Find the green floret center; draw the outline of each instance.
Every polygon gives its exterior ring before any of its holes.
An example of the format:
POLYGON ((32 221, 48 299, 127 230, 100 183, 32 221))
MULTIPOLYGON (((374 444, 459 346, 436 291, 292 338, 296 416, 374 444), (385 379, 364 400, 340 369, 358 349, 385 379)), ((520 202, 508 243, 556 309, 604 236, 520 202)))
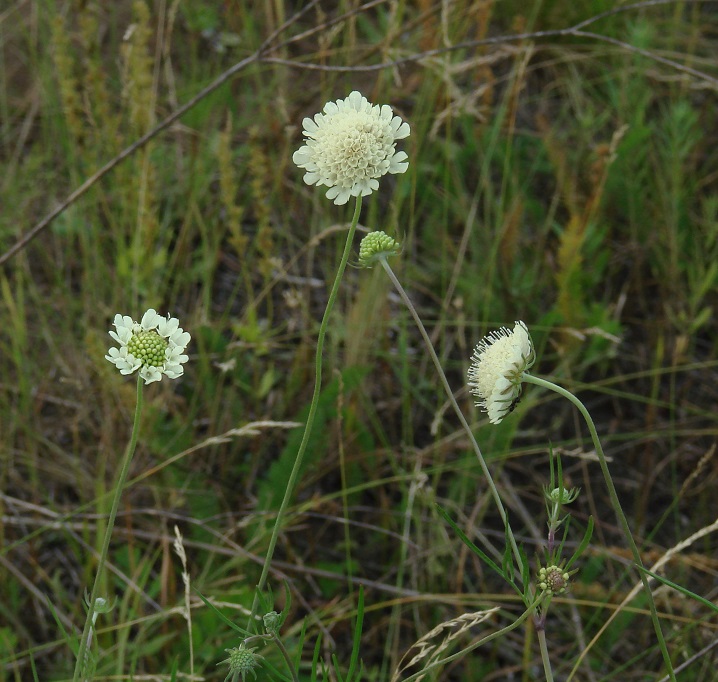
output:
POLYGON ((165 361, 165 352, 168 346, 167 340, 161 336, 154 330, 141 331, 134 334, 127 344, 128 352, 138 359, 142 361, 143 366, 152 366, 157 367, 162 365, 165 361))

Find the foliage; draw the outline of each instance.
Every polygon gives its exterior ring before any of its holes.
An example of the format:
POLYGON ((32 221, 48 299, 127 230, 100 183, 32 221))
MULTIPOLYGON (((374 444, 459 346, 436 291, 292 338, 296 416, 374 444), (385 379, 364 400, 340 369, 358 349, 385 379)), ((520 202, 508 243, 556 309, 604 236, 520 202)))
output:
MULTIPOLYGON (((302 422, 309 406, 317 332, 350 214, 328 203, 291 163, 304 117, 355 89, 391 105, 411 126, 408 172, 386 181, 364 206, 359 226, 386 231, 404 245, 393 265, 416 300, 455 391, 507 498, 514 532, 525 539, 529 561, 544 535, 544 487, 550 480, 550 449, 562 456, 564 481, 582 488, 565 541, 570 556, 593 519, 596 528, 567 595, 555 596, 546 629, 561 680, 580 657, 577 679, 622 679, 623 667, 652 680, 662 664, 640 599, 622 603, 634 584, 588 436, 569 407, 531 385, 505 423, 491 428, 463 390, 472 347, 486 331, 523 318, 536 333, 537 369, 581 393, 598 424, 621 498, 649 569, 670 547, 695 536, 663 569, 666 587, 658 603, 669 641, 686 661, 716 638, 715 619, 695 594, 714 599, 715 536, 695 534, 714 521, 716 307, 718 244, 716 17, 709 2, 658 3, 623 9, 605 3, 406 0, 398 3, 296 3, 28 0, 0 11, 0 257, 77 187, 234 65, 248 61, 176 121, 130 152, 0 267, 0 679, 67 680, 74 662, 67 639, 83 622, 82 594, 94 575, 112 483, 131 429, 135 390, 104 359, 115 312, 137 316, 150 307, 179 317, 193 339, 183 380, 147 391, 142 433, 116 526, 106 590, 117 606, 97 623, 96 675, 197 675, 220 680, 230 629, 195 592, 191 596, 193 655, 183 614, 182 568, 172 550, 174 524, 183 529, 191 584, 231 621, 244 624, 299 431, 275 425, 237 433, 248 422, 302 422), (606 10, 607 15, 583 29, 600 37, 565 30, 606 10), (269 52, 254 58, 256 49, 287 22, 269 52)), ((344 279, 325 348, 325 378, 317 422, 269 579, 275 589, 286 579, 293 595, 281 636, 306 680, 332 668, 347 679, 387 680, 410 648, 441 623, 457 623, 461 647, 480 635, 460 618, 479 613, 497 629, 521 614, 517 595, 503 583, 504 527, 487 499, 485 483, 405 311, 372 272, 350 269, 344 279)), ((532 678, 540 657, 530 629, 517 628, 483 645, 480 665, 470 656, 454 662, 432 679, 532 678)), ((709 660, 698 656, 684 679, 711 680, 709 660)), ((268 679, 287 679, 281 659, 265 651, 268 679)))

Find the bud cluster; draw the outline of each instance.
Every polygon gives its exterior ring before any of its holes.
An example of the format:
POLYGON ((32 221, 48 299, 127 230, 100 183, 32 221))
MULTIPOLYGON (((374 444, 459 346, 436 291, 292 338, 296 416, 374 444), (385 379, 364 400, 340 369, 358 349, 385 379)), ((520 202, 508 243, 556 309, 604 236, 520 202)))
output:
POLYGON ((545 592, 547 591, 554 595, 560 594, 566 591, 570 575, 569 573, 562 570, 559 566, 553 565, 540 568, 537 582, 539 589, 545 592))
POLYGON ((382 231, 374 231, 365 236, 360 244, 359 255, 359 266, 369 268, 380 259, 397 254, 400 249, 399 243, 382 231))

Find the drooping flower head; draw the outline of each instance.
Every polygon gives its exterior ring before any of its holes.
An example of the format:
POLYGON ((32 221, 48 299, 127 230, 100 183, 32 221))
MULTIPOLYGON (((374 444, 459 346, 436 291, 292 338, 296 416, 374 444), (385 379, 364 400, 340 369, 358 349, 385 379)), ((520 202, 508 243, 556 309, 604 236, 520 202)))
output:
POLYGON ((491 423, 498 424, 515 406, 521 394, 521 384, 523 372, 530 368, 535 360, 534 348, 526 326, 523 322, 517 321, 512 332, 504 327, 486 336, 475 348, 468 374, 468 384, 471 392, 477 399, 476 405, 487 412, 491 423))
POLYGON ((394 116, 392 109, 389 105, 373 105, 357 91, 353 91, 346 99, 329 102, 324 106, 323 113, 317 113, 313 118, 304 118, 303 123, 305 142, 293 155, 294 164, 306 170, 304 180, 308 185, 329 186, 326 196, 338 205, 346 204, 351 196, 366 196, 379 187, 378 179, 387 173, 403 173, 408 169, 407 154, 403 151, 395 152, 396 140, 406 138, 410 133, 410 126, 398 116, 394 116))
POLYGON ((136 322, 130 317, 117 314, 114 319, 115 331, 108 332, 120 346, 110 348, 105 358, 116 366, 124 376, 130 374, 138 370, 146 384, 161 380, 163 375, 171 379, 177 378, 184 373, 183 365, 189 358, 184 352, 190 340, 190 334, 182 329, 177 318, 159 316, 154 309, 149 309, 143 316, 140 322, 136 322))

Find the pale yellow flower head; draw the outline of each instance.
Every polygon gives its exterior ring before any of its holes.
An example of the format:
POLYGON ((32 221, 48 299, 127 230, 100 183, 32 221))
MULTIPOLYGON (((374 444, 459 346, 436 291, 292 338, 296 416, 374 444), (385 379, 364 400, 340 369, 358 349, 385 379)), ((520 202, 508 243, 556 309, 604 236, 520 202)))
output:
POLYGON ((522 321, 516 321, 513 331, 504 327, 486 336, 475 348, 468 374, 468 384, 470 391, 477 399, 476 405, 487 412, 491 423, 498 424, 506 415, 512 411, 521 394, 521 385, 523 373, 532 366, 535 360, 534 348, 526 326, 522 321))
POLYGON ((183 365, 188 359, 185 350, 191 338, 189 333, 179 327, 179 319, 168 316, 163 318, 153 309, 149 309, 144 314, 140 322, 134 321, 131 317, 117 314, 114 320, 115 331, 108 332, 119 346, 110 348, 105 358, 116 366, 124 376, 137 371, 147 384, 161 380, 163 376, 174 379, 183 375, 184 370, 183 365))
POLYGON ((293 160, 296 165, 306 170, 304 180, 308 185, 329 186, 326 196, 338 205, 346 204, 351 196, 366 196, 379 188, 378 179, 387 173, 404 173, 408 167, 406 152, 395 150, 396 140, 408 137, 411 128, 386 105, 373 105, 357 91, 353 91, 346 99, 326 103, 322 113, 318 113, 312 118, 303 118, 305 144, 294 153, 293 160))

